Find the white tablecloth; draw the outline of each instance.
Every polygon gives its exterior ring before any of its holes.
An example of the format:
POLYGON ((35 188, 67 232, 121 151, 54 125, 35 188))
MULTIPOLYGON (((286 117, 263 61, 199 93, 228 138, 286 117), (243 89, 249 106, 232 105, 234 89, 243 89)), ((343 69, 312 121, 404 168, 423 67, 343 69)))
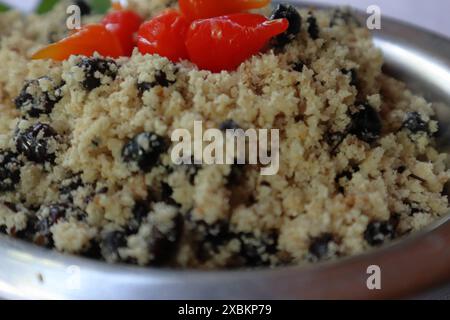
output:
POLYGON ((311 0, 316 3, 347 4, 356 7, 365 11, 370 5, 377 5, 380 7, 382 14, 394 17, 435 31, 450 37, 450 0, 311 0))

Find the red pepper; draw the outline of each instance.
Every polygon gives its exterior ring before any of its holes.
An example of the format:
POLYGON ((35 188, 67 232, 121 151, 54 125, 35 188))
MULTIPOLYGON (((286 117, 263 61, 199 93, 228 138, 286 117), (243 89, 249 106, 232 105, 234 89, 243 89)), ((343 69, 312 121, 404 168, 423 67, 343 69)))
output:
POLYGON ((201 69, 205 69, 215 72, 219 72, 223 70, 235 70, 241 63, 262 50, 271 38, 286 31, 289 25, 287 19, 268 20, 265 16, 254 14, 247 14, 243 13, 201 20, 194 21, 189 29, 186 40, 186 46, 190 60, 194 63, 201 69))
POLYGON ((31 59, 52 59, 58 61, 62 61, 67 59, 72 55, 78 55, 91 56, 96 52, 105 57, 117 58, 123 55, 123 50, 116 36, 106 29, 106 27, 100 24, 92 24, 85 26, 80 30, 56 43, 50 45, 40 50, 33 55, 31 59))
POLYGON ((124 10, 120 9, 109 13, 103 18, 102 23, 107 29, 117 37, 122 47, 123 51, 126 56, 130 56, 133 50, 136 45, 136 34, 142 22, 142 18, 138 14, 131 10, 124 10))
POLYGON ((190 21, 220 16, 235 13, 243 12, 252 9, 261 8, 267 6, 270 2, 270 0, 179 0, 179 5, 182 12, 190 21))
POLYGON ((184 40, 189 27, 189 23, 177 10, 169 9, 151 20, 144 23, 141 26, 138 33, 138 42, 137 40, 139 51, 143 54, 157 54, 163 57, 166 57, 172 61, 175 62, 188 58, 184 40))

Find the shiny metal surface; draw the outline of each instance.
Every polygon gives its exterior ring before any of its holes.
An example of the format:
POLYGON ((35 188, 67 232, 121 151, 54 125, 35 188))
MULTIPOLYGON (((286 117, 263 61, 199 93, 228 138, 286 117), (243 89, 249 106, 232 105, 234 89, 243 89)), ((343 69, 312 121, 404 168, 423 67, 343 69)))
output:
MULTIPOLYGON (((0 236, 0 298, 85 299, 238 299, 363 298, 397 298, 415 294, 450 281, 450 220, 447 216, 425 231, 405 239, 397 241, 381 249, 359 256, 335 262, 303 267, 289 267, 270 270, 228 271, 210 272, 163 270, 125 266, 115 266, 49 251, 26 243, 0 236), (382 273, 382 290, 367 290, 367 267, 371 265, 380 265, 382 273)), ((382 49, 386 58, 386 71, 407 82, 415 92, 424 94, 429 100, 436 103, 439 120, 443 128, 439 143, 443 149, 449 148, 450 138, 450 40, 408 25, 384 18, 381 32, 375 32, 375 44, 382 49)))

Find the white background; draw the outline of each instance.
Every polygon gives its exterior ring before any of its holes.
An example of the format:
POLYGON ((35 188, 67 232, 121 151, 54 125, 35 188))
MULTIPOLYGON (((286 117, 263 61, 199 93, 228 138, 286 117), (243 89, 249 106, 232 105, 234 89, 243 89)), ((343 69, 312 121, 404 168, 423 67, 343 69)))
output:
MULTIPOLYGON (((325 3, 344 5, 351 5, 364 10, 371 5, 378 5, 381 9, 383 14, 395 17, 427 28, 446 35, 450 38, 450 0, 309 0, 310 2, 325 3)), ((21 7, 30 12, 40 0, 0 0, 0 2, 5 2, 17 7, 21 7)), ((219 1, 227 1, 225 0, 216 0, 219 1)))
POLYGON ((316 3, 347 4, 359 8, 365 11, 369 5, 378 5, 381 9, 382 14, 390 16, 416 24, 446 35, 450 38, 450 0, 311 0, 316 3))

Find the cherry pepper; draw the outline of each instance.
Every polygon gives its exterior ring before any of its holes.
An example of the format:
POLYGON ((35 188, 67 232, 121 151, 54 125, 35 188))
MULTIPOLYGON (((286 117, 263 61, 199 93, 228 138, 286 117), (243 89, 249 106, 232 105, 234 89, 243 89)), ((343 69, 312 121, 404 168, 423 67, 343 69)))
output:
POLYGON ((50 45, 40 50, 33 55, 31 59, 50 59, 58 61, 62 61, 67 59, 72 55, 78 55, 91 56, 96 52, 105 57, 117 58, 123 56, 123 50, 119 41, 114 34, 107 30, 106 26, 99 24, 91 24, 83 27, 78 31, 56 43, 50 45))
POLYGON ((253 9, 261 8, 267 6, 271 0, 179 0, 179 6, 181 11, 190 22, 198 19, 202 19, 220 16, 228 14, 237 13, 253 9))
POLYGON ((142 22, 142 18, 138 14, 131 10, 126 10, 116 6, 116 10, 109 13, 103 18, 102 23, 108 30, 116 36, 120 43, 122 47, 123 51, 126 56, 131 56, 133 50, 136 45, 136 34, 142 22))
POLYGON ((225 70, 230 71, 234 70, 243 62, 261 51, 266 45, 270 39, 286 31, 289 27, 289 23, 287 19, 268 20, 266 17, 256 14, 242 13, 195 21, 191 25, 187 34, 186 43, 189 59, 201 69, 206 69, 216 73, 225 70))
POLYGON ((189 23, 181 13, 173 9, 169 9, 150 20, 142 24, 138 32, 138 38, 137 42, 139 50, 142 54, 157 54, 174 62, 187 59, 188 57, 184 41, 189 27, 189 23))

